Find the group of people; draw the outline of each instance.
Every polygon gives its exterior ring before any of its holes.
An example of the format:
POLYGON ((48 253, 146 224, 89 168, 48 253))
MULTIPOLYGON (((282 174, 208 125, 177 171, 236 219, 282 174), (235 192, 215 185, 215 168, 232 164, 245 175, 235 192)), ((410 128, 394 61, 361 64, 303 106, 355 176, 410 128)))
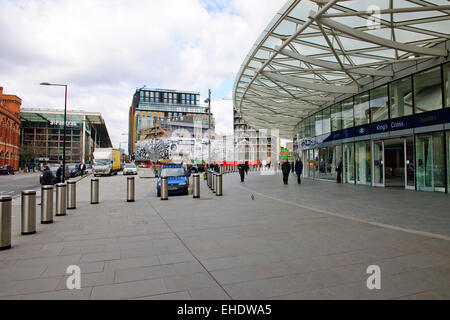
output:
MULTIPOLYGON (((297 175, 297 183, 301 185, 301 177, 303 170, 303 162, 299 156, 294 163, 290 164, 286 158, 281 165, 280 165, 283 177, 283 183, 287 186, 291 171, 297 175)), ((241 182, 244 182, 244 178, 246 173, 248 174, 248 170, 249 168, 247 161, 238 165, 238 168, 241 179, 241 182)), ((341 184, 342 180, 342 176, 343 168, 342 157, 340 157, 337 165, 336 166, 337 179, 336 182, 341 184)))
POLYGON ((295 162, 295 163, 290 164, 287 159, 285 159, 281 166, 281 169, 283 177, 283 182, 286 186, 288 184, 289 174, 291 171, 297 175, 297 180, 298 184, 301 184, 301 177, 303 170, 303 163, 300 157, 299 156, 295 162))

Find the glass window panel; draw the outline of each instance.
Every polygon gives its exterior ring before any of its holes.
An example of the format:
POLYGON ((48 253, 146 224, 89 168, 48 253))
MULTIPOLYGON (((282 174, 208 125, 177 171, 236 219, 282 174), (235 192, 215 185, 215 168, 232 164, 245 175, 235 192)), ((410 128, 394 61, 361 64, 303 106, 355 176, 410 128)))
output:
POLYGON ((416 152, 417 166, 416 171, 417 189, 425 191, 438 191, 445 192, 445 177, 444 146, 444 139, 443 132, 437 132, 432 134, 425 134, 416 136, 416 152))
POLYGON ((390 117, 393 118, 401 117, 411 115, 413 110, 412 107, 412 86, 411 77, 405 77, 407 78, 400 79, 389 84, 390 106, 390 117))
POLYGON ((317 136, 322 135, 323 131, 322 126, 322 112, 319 112, 314 115, 315 127, 315 136, 317 136))
POLYGON ((323 110, 323 116, 322 114, 323 120, 323 125, 322 130, 323 128, 323 134, 325 134, 330 133, 331 125, 330 118, 330 114, 331 108, 326 108, 328 109, 323 110))
POLYGON ((356 183, 358 184, 371 185, 371 168, 370 145, 370 141, 355 142, 355 154, 356 176, 356 183))
POLYGON ((370 119, 369 98, 369 93, 367 92, 356 96, 355 97, 354 112, 355 126, 357 126, 362 125, 370 123, 370 119))
POLYGON ((354 170, 354 163, 355 159, 354 152, 354 144, 352 143, 347 143, 343 145, 343 170, 344 182, 347 183, 355 183, 354 170))
POLYGON ((415 113, 420 113, 435 110, 442 108, 442 101, 441 78, 441 71, 440 67, 436 67, 419 73, 413 76, 414 82, 414 109, 415 113))
POLYGON ((445 103, 445 107, 450 108, 450 63, 448 63, 443 66, 444 80, 444 93, 445 103))
POLYGON ((353 98, 345 99, 342 103, 342 129, 345 129, 350 128, 354 126, 353 121, 353 98))
POLYGON ((342 120, 341 103, 334 105, 331 108, 331 128, 333 132, 338 131, 342 129, 342 120))
POLYGON ((370 106, 371 122, 383 121, 388 119, 388 94, 387 85, 385 85, 374 89, 370 91, 370 106))

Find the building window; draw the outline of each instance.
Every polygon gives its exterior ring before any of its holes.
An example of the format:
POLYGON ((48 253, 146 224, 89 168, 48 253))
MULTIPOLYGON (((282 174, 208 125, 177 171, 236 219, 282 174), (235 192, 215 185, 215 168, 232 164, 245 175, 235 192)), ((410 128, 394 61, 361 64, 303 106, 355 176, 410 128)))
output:
POLYGON ((371 122, 376 122, 386 120, 388 119, 388 94, 387 85, 382 86, 370 91, 370 106, 371 122))
POLYGON ((405 77, 389 84, 390 108, 390 117, 393 118, 401 117, 411 115, 413 111, 412 104, 412 88, 411 77, 405 77))
POLYGON ((322 126, 323 134, 331 133, 330 132, 331 127, 330 118, 330 112, 331 108, 327 108, 323 110, 322 119, 322 126))
POLYGON ((322 112, 318 112, 312 117, 314 117, 315 127, 315 136, 319 136, 322 135, 323 131, 322 124, 322 112))
POLYGON ((369 93, 367 92, 355 96, 354 103, 354 116, 355 126, 358 126, 370 123, 370 119, 369 98, 369 93))
POLYGON ((419 73, 413 76, 414 86, 414 113, 420 113, 440 109, 442 108, 442 102, 441 75, 441 71, 440 67, 436 67, 419 73))
POLYGON ((342 129, 342 115, 341 104, 340 103, 333 105, 331 108, 331 128, 333 132, 338 131, 342 129))
POLYGON ((354 126, 353 117, 354 119, 353 108, 353 98, 348 98, 342 102, 342 128, 345 129, 350 128, 354 126))

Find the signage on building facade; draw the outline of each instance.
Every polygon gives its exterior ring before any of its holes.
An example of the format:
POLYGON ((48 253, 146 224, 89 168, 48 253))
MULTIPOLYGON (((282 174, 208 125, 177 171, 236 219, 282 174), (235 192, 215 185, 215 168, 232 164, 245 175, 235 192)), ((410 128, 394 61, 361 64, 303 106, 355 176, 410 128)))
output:
MULTIPOLYGON (((50 125, 53 126, 64 126, 64 121, 62 120, 50 120, 50 125)), ((66 127, 76 127, 78 124, 74 121, 66 121, 66 127)))

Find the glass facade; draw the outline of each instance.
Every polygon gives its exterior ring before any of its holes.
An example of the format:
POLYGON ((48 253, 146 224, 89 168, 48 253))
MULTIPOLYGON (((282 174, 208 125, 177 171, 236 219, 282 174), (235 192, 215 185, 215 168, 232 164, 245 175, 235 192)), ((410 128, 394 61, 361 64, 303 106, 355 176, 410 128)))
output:
POLYGON ((371 161, 370 154, 371 156, 370 147, 370 141, 364 141, 360 142, 355 142, 355 151, 356 179, 356 183, 358 184, 371 185, 371 161))
POLYGON ((420 113, 440 109, 442 108, 441 81, 441 70, 440 66, 435 68, 431 69, 418 73, 413 76, 414 86, 414 109, 415 113, 420 113))
POLYGON ((364 125, 370 123, 370 119, 369 98, 369 94, 368 92, 355 96, 354 101, 354 125, 357 126, 364 125))
POLYGON ((380 121, 387 120, 389 115, 388 91, 387 85, 385 85, 370 91, 370 110, 371 122, 376 122, 380 121))
POLYGON ((308 164, 308 169, 304 173, 304 177, 332 180, 336 179, 336 166, 340 156, 343 160, 343 182, 366 185, 396 187, 424 191, 450 192, 450 134, 448 128, 450 121, 450 103, 450 62, 439 66, 430 68, 380 86, 333 104, 318 112, 309 116, 296 126, 298 153, 302 152, 308 164), (389 135, 378 136, 379 133, 390 133, 389 135), (448 126, 443 130, 444 125, 448 126))
POLYGON ((411 77, 405 77, 405 78, 395 81, 389 84, 390 106, 390 117, 394 118, 412 115, 413 111, 412 92, 412 84, 411 77))
POLYGON ((345 99, 342 103, 342 129, 346 129, 350 128, 354 126, 354 115, 353 102, 353 98, 345 99))
POLYGON ((444 146, 444 139, 443 132, 435 132, 428 134, 423 134, 416 136, 416 150, 417 166, 416 173, 417 189, 425 191, 445 191, 445 177, 444 146))
MULTIPOLYGON (((56 113, 54 111, 48 112, 22 109, 21 114, 21 150, 20 159, 22 163, 39 162, 57 163, 63 161, 64 133, 64 112, 56 113)), ((91 114, 85 115, 81 113, 72 114, 68 111, 67 115, 66 130, 65 157, 67 163, 77 163, 84 162, 89 163, 92 159, 92 153, 95 147, 111 147, 111 142, 108 136, 102 136, 102 133, 96 129, 97 124, 94 124, 89 121, 89 117, 95 117, 91 114)), ((100 119, 100 115, 96 115, 96 119, 100 119)))
POLYGON ((341 104, 340 103, 333 105, 331 108, 331 129, 333 132, 338 131, 342 129, 342 111, 341 104))

